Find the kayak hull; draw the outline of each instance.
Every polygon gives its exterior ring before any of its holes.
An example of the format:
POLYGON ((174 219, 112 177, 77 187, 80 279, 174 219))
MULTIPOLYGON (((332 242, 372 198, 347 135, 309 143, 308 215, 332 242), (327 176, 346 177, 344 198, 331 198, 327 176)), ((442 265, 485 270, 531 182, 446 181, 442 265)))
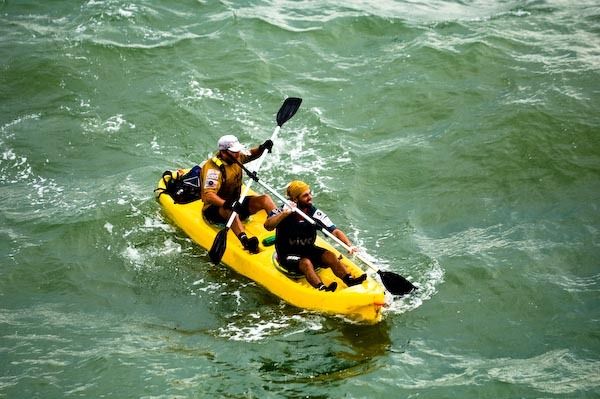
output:
MULTIPOLYGON (((247 219, 244 223, 247 236, 256 236, 260 242, 260 253, 252 254, 244 250, 239 240, 231 230, 228 231, 226 249, 222 258, 222 262, 238 273, 252 280, 286 302, 297 307, 318 312, 343 316, 353 321, 367 323, 378 323, 382 318, 382 311, 385 304, 385 292, 380 283, 370 276, 360 285, 348 287, 327 268, 317 271, 326 286, 335 280, 339 286, 335 292, 320 291, 312 287, 304 278, 294 279, 283 273, 276 266, 275 249, 274 245, 264 245, 263 240, 273 237, 274 233, 266 230, 263 225, 267 215, 263 210, 247 219)), ((176 204, 168 194, 164 193, 156 197, 167 217, 197 244, 207 250, 211 247, 218 232, 225 227, 208 223, 202 215, 203 202, 199 200, 186 204, 176 204)), ((342 261, 354 277, 362 274, 363 270, 344 255, 342 261)), ((326 248, 339 255, 338 251, 318 236, 317 245, 326 248)), ((158 182, 157 189, 166 188, 162 177, 158 182)))

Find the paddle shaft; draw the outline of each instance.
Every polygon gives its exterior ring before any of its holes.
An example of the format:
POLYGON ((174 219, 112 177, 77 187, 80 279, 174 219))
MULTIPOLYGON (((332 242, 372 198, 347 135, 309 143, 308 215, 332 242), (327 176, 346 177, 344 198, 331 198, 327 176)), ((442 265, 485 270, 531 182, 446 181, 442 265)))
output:
MULTIPOLYGON (((238 201, 241 205, 248 193, 251 187, 253 179, 245 186, 245 187, 238 201)), ((257 164, 254 173, 259 170, 266 155, 266 149, 260 156, 257 161, 257 164)), ((226 225, 226 228, 230 228, 234 221, 237 214, 234 209, 226 225)), ((275 129, 270 139, 273 141, 275 140, 281 128, 278 124, 275 129)), ((235 160, 245 171, 249 172, 247 168, 239 161, 235 160)))
MULTIPOLYGON (((303 99, 295 97, 287 97, 276 116, 277 125, 270 139, 273 142, 276 138, 280 130, 282 125, 295 115, 303 99)), ((249 192, 252 182, 248 182, 238 201, 241 204, 249 192)), ((234 209, 225 227, 228 230, 233 223, 237 214, 234 209)), ((265 157, 265 152, 264 150, 258 159, 258 163, 255 169, 254 174, 259 170, 265 157)), ((247 169, 242 164, 238 162, 246 171, 247 169)))

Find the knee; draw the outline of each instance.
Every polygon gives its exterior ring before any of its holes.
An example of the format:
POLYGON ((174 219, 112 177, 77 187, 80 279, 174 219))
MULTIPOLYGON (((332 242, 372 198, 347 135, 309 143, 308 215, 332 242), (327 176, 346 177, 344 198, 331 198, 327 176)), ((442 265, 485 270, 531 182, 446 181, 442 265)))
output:
POLYGON ((300 271, 306 274, 306 273, 314 270, 312 263, 309 259, 305 258, 302 258, 300 261, 298 266, 300 271))
POLYGON ((322 258, 323 262, 331 266, 332 265, 337 266, 338 263, 342 264, 341 263, 337 257, 336 258, 335 254, 329 251, 325 251, 322 256, 322 258))
POLYGON ((228 219, 231 215, 232 211, 224 208, 223 207, 219 207, 218 210, 219 215, 223 218, 226 219, 228 219))
POLYGON ((264 194, 260 196, 262 200, 262 202, 271 203, 273 202, 271 196, 267 194, 264 194))
POLYGON ((259 196, 259 202, 262 208, 267 208, 265 209, 271 210, 276 207, 272 199, 268 194, 264 194, 264 195, 259 196))

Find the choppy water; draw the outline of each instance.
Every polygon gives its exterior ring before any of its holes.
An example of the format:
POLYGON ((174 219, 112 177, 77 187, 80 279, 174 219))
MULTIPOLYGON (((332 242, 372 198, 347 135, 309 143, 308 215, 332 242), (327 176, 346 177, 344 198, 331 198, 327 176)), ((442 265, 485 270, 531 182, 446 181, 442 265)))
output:
POLYGON ((2 1, 0 6, 0 398, 125 397, 155 398, 256 397, 594 398, 600 396, 600 250, 600 135, 600 6, 594 1, 269 1, 2 1), (302 109, 282 130, 261 175, 277 188, 296 177, 311 182, 319 205, 385 268, 403 274, 422 288, 417 295, 395 301, 377 326, 358 326, 336 318, 307 313, 283 303, 255 284, 224 268, 211 267, 206 253, 168 223, 151 192, 164 169, 191 166, 213 151, 218 136, 232 132, 251 145, 268 138, 274 127, 274 114, 286 96, 303 97, 302 109))

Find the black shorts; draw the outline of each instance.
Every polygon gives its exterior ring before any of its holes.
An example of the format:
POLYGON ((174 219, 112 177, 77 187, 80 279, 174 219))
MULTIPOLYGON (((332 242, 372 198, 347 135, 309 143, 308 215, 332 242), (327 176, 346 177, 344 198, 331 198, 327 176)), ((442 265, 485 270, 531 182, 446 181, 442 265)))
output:
MULTIPOLYGON (((224 224, 228 221, 222 217, 219 212, 219 206, 211 205, 202 212, 207 221, 213 224, 224 224)), ((248 196, 244 198, 242 204, 242 208, 238 214, 241 220, 247 219, 250 215, 249 202, 252 196, 248 196)))
POLYGON ((320 247, 314 246, 304 250, 302 255, 290 254, 283 257, 278 257, 278 260, 281 266, 287 270, 292 273, 303 274, 299 269, 299 263, 302 258, 308 258, 312 263, 315 270, 318 268, 323 266, 321 257, 326 250, 320 247))

